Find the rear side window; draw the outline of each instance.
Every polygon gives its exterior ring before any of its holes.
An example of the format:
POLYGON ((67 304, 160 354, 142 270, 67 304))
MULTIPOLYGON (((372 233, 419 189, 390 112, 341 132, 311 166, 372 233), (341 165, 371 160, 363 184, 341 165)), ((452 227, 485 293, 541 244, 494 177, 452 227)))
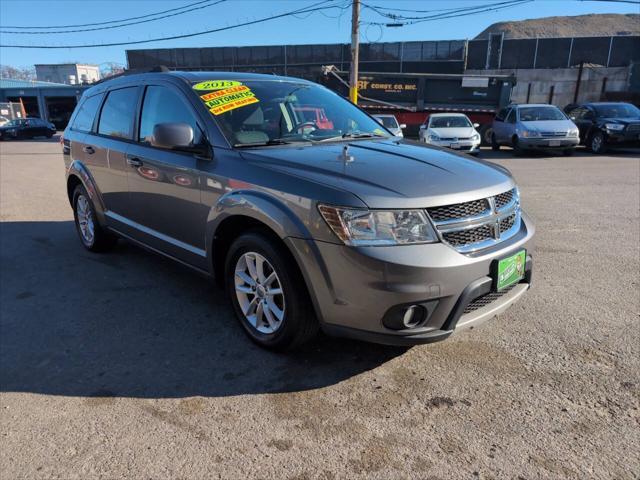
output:
POLYGON ((198 145, 201 141, 201 134, 193 114, 181 97, 175 92, 166 87, 160 86, 149 86, 146 91, 141 114, 139 133, 139 142, 149 142, 155 125, 162 123, 186 123, 192 127, 194 134, 193 144, 198 145))
POLYGON ((503 108, 496 114, 495 118, 500 121, 504 121, 506 115, 508 110, 507 108, 503 108))
POLYGON ((102 94, 86 98, 81 105, 72 125, 72 129, 85 132, 91 131, 96 114, 102 99, 102 94))
POLYGON ((127 139, 132 139, 133 135, 133 120, 137 104, 137 87, 130 87, 111 91, 108 95, 101 112, 98 128, 98 134, 127 139))
POLYGON ((516 110, 512 108, 506 118, 506 122, 509 123, 515 123, 516 119, 516 110))

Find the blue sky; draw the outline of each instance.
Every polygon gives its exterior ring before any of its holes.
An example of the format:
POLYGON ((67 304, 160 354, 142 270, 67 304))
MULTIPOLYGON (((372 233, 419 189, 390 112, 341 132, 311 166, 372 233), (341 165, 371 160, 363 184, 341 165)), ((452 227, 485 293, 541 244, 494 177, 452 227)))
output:
MULTIPOLYGON (((39 63, 79 62, 98 64, 105 62, 126 63, 125 48, 156 48, 318 43, 350 42, 350 9, 343 10, 335 9, 274 20, 257 25, 185 39, 131 46, 52 50, 0 48, 0 63, 17 66, 27 66, 39 63)), ((24 35, 0 33, 0 44, 60 45, 98 43, 144 39, 199 31, 236 24, 314 4, 319 0, 228 0, 221 4, 167 19, 114 29, 66 34, 24 35)), ((535 0, 530 3, 498 11, 395 28, 364 26, 361 31, 361 42, 375 42, 472 38, 493 22, 525 19, 559 15, 575 15, 591 13, 639 13, 639 5, 571 0, 535 0)), ((5 26, 37 26, 68 25, 110 21, 144 15, 193 3, 196 0, 61 0, 55 1, 1 0, 0 5, 0 25, 5 26)), ((497 0, 361 0, 371 6, 412 10, 432 10, 490 3, 497 0)), ((362 15, 364 21, 382 21, 381 17, 364 7, 362 15)), ((347 0, 333 0, 337 7, 347 4, 347 0)))

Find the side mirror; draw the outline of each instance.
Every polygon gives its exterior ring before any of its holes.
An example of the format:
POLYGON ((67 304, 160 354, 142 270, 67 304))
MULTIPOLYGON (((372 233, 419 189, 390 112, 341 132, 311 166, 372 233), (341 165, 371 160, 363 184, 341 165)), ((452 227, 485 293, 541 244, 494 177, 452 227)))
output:
POLYGON ((404 124, 400 124, 399 127, 400 129, 404 129, 407 128, 406 124, 402 123, 404 124))
POLYGON ((152 136, 150 140, 150 144, 155 147, 170 149, 181 149, 193 147, 194 133, 192 127, 185 123, 161 123, 154 126, 152 136))
POLYGON ((423 130, 427 128, 428 127, 424 124, 423 124, 419 126, 420 130, 423 130))
POLYGON ((570 116, 571 121, 572 120, 576 120, 576 117, 574 116, 570 116))
POLYGON ((473 127, 475 128, 479 128, 480 126, 480 124, 478 123, 473 123, 473 127))

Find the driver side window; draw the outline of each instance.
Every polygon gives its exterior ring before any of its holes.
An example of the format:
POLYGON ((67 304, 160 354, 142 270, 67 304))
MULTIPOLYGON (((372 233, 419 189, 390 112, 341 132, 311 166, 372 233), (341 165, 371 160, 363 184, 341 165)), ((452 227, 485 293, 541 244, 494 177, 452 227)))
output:
POLYGON ((514 108, 512 108, 506 118, 506 122, 509 123, 515 123, 516 119, 516 109, 514 108))
POLYGON ((194 134, 193 144, 196 145, 200 144, 202 140, 202 132, 198 126, 193 114, 179 95, 168 88, 163 86, 149 86, 146 90, 141 114, 138 141, 144 143, 149 143, 155 125, 162 123, 186 123, 192 127, 194 134))

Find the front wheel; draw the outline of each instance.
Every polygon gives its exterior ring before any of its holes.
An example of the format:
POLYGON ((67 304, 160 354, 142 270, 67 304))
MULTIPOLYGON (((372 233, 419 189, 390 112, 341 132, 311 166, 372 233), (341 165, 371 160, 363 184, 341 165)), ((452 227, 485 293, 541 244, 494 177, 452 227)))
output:
POLYGON ((521 146, 519 142, 518 136, 514 136, 512 140, 512 145, 514 152, 515 156, 519 156, 523 155, 524 151, 521 146))
POLYGON ((498 151, 500 150, 500 146, 496 139, 495 134, 496 133, 492 133, 491 136, 491 147, 493 151, 498 151))
POLYGON ((602 132, 595 132, 591 137, 589 144, 589 149, 594 153, 599 154, 604 153, 605 149, 605 141, 604 136, 602 132))
POLYGON ((234 241, 227 254, 225 269, 225 284, 235 313, 243 328, 252 341, 265 348, 282 351, 294 348, 313 338, 317 332, 318 326, 302 276, 285 247, 260 231, 244 234, 234 241))

